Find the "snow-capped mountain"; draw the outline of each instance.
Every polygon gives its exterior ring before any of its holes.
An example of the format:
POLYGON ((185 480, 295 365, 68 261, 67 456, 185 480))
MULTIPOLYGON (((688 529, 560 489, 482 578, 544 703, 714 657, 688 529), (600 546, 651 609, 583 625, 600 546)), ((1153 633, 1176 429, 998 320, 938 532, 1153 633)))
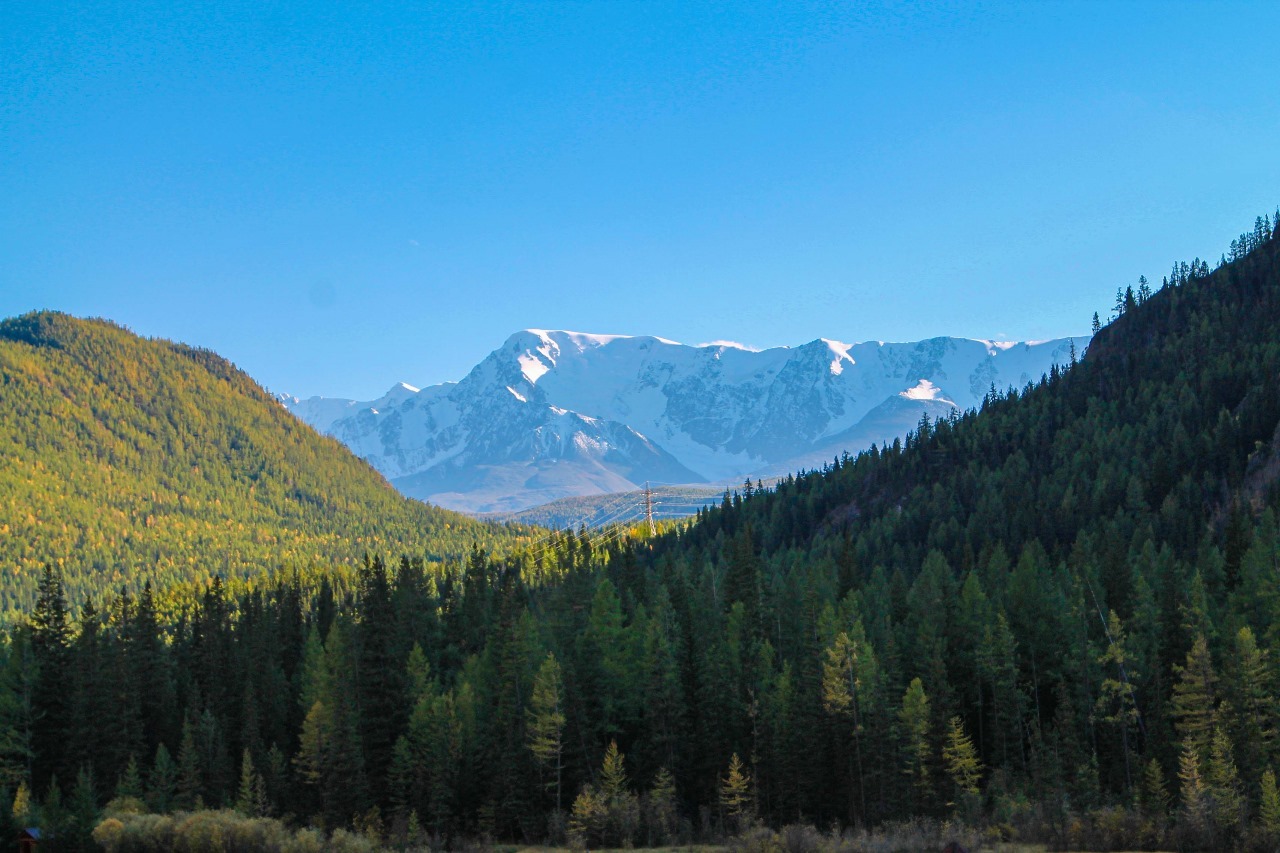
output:
POLYGON ((1021 344, 941 337, 913 343, 842 343, 824 338, 799 346, 756 351, 731 345, 688 346, 660 338, 601 335, 531 329, 515 333, 460 381, 420 389, 401 383, 374 402, 281 396, 282 403, 304 421, 346 443, 406 494, 465 511, 513 511, 563 497, 634 489, 647 480, 656 483, 736 482, 818 465, 847 449, 851 453, 907 433, 925 412, 934 417, 978 405, 991 387, 1024 386, 1086 347, 1087 336, 1021 344))

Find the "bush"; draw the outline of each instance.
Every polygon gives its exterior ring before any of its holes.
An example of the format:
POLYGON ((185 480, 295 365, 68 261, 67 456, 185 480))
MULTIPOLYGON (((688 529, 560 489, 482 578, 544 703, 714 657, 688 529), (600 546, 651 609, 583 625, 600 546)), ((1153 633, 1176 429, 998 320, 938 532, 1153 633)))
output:
POLYGON ((884 824, 873 829, 861 828, 825 835, 810 825, 789 825, 777 833, 758 823, 727 842, 729 849, 738 853, 901 853, 905 851, 940 850, 951 841, 957 841, 967 849, 980 849, 983 838, 976 829, 960 824, 919 818, 904 822, 884 824))
POLYGON ((169 815, 117 813, 100 822, 93 832, 93 840, 110 853, 161 853, 166 850, 187 853, 318 853, 323 850, 341 853, 370 853, 378 849, 377 844, 361 834, 339 829, 328 838, 320 831, 310 828, 294 831, 276 819, 247 817, 232 810, 179 813, 169 815))
POLYGON ((92 834, 92 839, 109 853, 115 853, 120 850, 121 840, 125 831, 125 827, 121 820, 113 817, 101 822, 94 830, 92 834))
POLYGON ((788 853, 819 853, 825 849, 826 839, 813 826, 805 824, 793 824, 783 827, 780 833, 782 848, 788 853))

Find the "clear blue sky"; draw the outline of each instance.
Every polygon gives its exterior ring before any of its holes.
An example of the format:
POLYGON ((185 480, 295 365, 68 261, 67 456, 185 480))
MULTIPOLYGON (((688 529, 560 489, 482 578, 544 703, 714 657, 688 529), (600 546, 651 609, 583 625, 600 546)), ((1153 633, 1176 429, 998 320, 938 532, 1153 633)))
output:
POLYGON ((364 4, 12 2, 0 6, 0 315, 44 308, 109 317, 138 331, 216 348, 275 391, 372 398, 398 379, 422 384, 457 378, 513 331, 526 326, 659 335, 692 343, 725 338, 765 347, 814 339, 914 339, 938 334, 1029 339, 1085 332, 1093 311, 1110 307, 1116 287, 1144 273, 1158 280, 1175 258, 1218 257, 1230 239, 1280 202, 1280 3, 899 4, 699 3, 364 4))

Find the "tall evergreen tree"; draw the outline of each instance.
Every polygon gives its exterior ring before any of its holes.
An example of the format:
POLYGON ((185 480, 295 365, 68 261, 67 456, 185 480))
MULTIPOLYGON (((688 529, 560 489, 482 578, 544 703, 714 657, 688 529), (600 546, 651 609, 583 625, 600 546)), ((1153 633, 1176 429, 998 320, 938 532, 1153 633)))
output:
POLYGON ((543 783, 546 787, 555 791, 556 812, 562 810, 563 736, 565 716, 562 706, 562 684, 561 669, 553 653, 548 653, 535 677, 528 716, 529 748, 542 769, 551 774, 553 778, 543 783))

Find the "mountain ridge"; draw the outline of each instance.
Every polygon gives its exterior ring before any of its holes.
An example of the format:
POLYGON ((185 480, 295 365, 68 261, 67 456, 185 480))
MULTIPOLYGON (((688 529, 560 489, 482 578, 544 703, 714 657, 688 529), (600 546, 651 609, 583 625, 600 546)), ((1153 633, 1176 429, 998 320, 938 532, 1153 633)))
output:
POLYGON ((408 495, 469 512, 515 512, 560 498, 632 490, 644 483, 707 484, 781 475, 833 455, 901 437, 926 414, 932 417, 977 406, 992 387, 1024 386, 1085 349, 1087 336, 1015 343, 941 336, 915 342, 844 342, 822 337, 798 346, 756 350, 723 342, 692 346, 654 336, 608 335, 561 330, 527 329, 513 333, 460 381, 419 388, 401 381, 375 401, 276 395, 282 404, 312 426, 341 440, 408 495))

